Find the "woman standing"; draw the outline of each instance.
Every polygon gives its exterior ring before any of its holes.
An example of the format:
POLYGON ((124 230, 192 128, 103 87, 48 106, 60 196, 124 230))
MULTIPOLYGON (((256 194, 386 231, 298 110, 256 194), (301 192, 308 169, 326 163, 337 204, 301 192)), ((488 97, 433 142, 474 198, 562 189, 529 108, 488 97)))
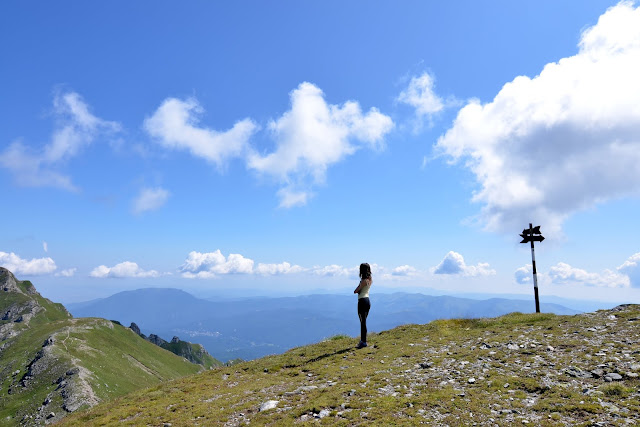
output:
POLYGON ((367 263, 362 263, 360 266, 359 276, 361 280, 358 286, 353 292, 358 294, 358 314, 361 326, 361 339, 357 347, 358 348, 367 347, 367 333, 366 320, 371 306, 369 298, 369 291, 372 284, 372 278, 370 265, 367 263))

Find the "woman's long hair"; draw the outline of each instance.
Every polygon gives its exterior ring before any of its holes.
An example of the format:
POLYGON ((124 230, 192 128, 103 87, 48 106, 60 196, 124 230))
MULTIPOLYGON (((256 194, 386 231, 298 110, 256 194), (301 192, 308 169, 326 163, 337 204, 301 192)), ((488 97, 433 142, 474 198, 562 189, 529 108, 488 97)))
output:
POLYGON ((359 276, 361 279, 365 279, 372 280, 372 277, 370 265, 367 263, 361 263, 360 266, 359 272, 359 276))

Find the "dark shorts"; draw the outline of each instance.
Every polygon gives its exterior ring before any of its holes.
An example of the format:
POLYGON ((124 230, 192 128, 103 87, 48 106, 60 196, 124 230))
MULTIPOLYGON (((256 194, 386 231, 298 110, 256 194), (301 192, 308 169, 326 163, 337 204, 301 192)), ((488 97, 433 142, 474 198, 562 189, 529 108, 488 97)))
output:
POLYGON ((371 306, 370 299, 367 297, 363 298, 358 299, 358 313, 361 314, 367 315, 369 311, 371 306))

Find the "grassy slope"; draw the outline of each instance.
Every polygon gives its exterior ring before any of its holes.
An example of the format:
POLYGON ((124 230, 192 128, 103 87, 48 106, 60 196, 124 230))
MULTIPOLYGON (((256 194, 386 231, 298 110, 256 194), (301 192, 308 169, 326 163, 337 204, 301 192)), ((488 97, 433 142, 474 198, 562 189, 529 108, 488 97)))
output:
POLYGON ((248 421, 252 424, 289 424, 326 411, 320 423, 346 425, 374 423, 380 425, 425 423, 443 425, 531 423, 537 425, 587 425, 599 419, 609 426, 640 418, 640 381, 631 370, 640 370, 640 306, 632 306, 621 311, 569 316, 546 314, 512 314, 493 319, 440 320, 426 325, 407 325, 370 336, 371 347, 354 350, 355 339, 338 337, 313 345, 293 349, 285 353, 218 369, 139 391, 66 418, 62 424, 77 425, 122 423, 126 425, 209 425, 222 422, 238 425, 248 421), (600 365, 607 372, 621 372, 624 381, 609 383, 600 378, 579 379, 567 375, 567 369, 572 366, 588 372, 600 365), (260 412, 259 405, 269 400, 279 400, 277 408, 260 412))
MULTIPOLYGON (((0 303, 0 312, 16 302, 25 302, 33 298, 45 309, 30 320, 28 327, 21 323, 14 324, 23 331, 18 337, 12 338, 12 345, 0 353, 0 424, 16 424, 26 413, 34 413, 57 386, 54 381, 78 364, 92 372, 88 381, 99 400, 125 394, 142 387, 149 387, 163 381, 198 372, 202 368, 144 340, 128 329, 103 319, 88 318, 72 319, 62 305, 53 303, 37 294, 25 295, 14 293, 4 293, 0 303), (43 373, 37 376, 27 390, 17 385, 46 339, 52 335, 56 337, 52 352, 57 361, 43 373), (14 385, 12 394, 7 393, 12 383, 14 385), (16 375, 12 374, 17 370, 21 371, 16 375)), ((56 392, 53 397, 54 405, 60 407, 62 399, 56 392)), ((23 291, 32 286, 28 281, 17 282, 23 291)), ((0 325, 8 322, 0 320, 0 325)))

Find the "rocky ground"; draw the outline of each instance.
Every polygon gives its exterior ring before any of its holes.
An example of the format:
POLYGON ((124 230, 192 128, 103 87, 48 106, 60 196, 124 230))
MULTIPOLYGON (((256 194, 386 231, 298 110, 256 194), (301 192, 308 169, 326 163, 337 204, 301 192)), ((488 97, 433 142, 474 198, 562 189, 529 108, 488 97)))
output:
POLYGON ((536 425, 632 425, 640 422, 640 343, 640 306, 621 306, 611 310, 573 316, 557 316, 549 314, 513 314, 493 319, 440 320, 426 325, 408 325, 370 336, 371 347, 355 350, 356 339, 346 337, 335 337, 319 344, 294 349, 286 353, 219 369, 130 395, 127 399, 109 402, 65 421, 74 424, 115 422, 135 425, 208 425, 213 422, 226 425, 314 423, 348 425, 370 424, 493 425, 527 424, 536 425))

